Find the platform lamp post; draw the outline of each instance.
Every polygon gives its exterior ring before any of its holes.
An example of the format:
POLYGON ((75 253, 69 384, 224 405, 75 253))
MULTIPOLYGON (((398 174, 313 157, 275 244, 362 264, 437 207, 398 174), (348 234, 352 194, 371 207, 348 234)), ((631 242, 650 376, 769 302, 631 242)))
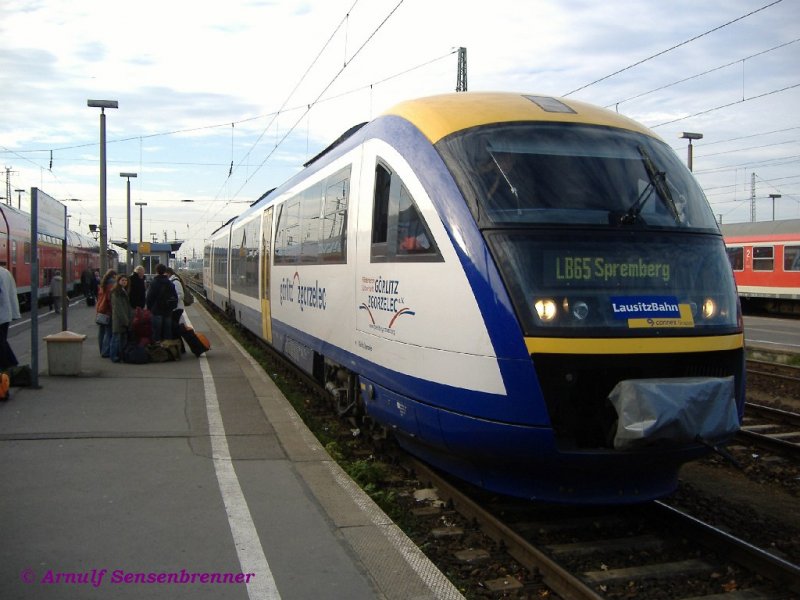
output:
POLYGON ((703 134, 699 133, 683 132, 680 139, 689 139, 687 154, 687 165, 689 170, 692 171, 693 169, 693 151, 692 140, 698 140, 703 138, 703 134))
POLYGON ((772 200, 772 219, 774 222, 775 218, 775 200, 776 198, 780 198, 783 196, 780 194, 769 194, 769 196, 772 200))
POLYGON ((100 214, 99 233, 100 255, 100 273, 106 273, 108 265, 108 258, 107 253, 108 249, 107 234, 106 195, 106 141, 105 108, 118 108, 118 101, 114 100, 95 100, 89 99, 86 105, 90 107, 101 108, 100 121, 100 214))
POLYGON ((119 176, 127 179, 127 246, 126 250, 127 254, 127 273, 131 273, 133 268, 133 260, 131 250, 131 205, 130 182, 130 178, 137 178, 137 173, 127 172, 121 172, 119 176))
POLYGON ((18 209, 22 210, 21 209, 21 194, 25 192, 25 190, 23 189, 15 189, 14 191, 18 193, 18 209))

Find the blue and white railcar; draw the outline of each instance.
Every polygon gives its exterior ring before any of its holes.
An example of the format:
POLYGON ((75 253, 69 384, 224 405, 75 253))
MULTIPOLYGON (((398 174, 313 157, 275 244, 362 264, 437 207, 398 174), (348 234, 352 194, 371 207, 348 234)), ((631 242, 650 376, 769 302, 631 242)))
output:
POLYGON ((680 464, 705 452, 704 444, 729 438, 740 423, 743 401, 743 335, 736 294, 722 239, 702 191, 674 154, 649 130, 619 115, 578 102, 539 96, 461 93, 406 102, 341 138, 298 174, 218 231, 205 251, 204 281, 209 299, 234 313, 237 319, 326 385, 344 410, 361 410, 391 431, 406 448, 439 467, 492 490, 552 502, 635 502, 666 494, 675 487, 680 464))

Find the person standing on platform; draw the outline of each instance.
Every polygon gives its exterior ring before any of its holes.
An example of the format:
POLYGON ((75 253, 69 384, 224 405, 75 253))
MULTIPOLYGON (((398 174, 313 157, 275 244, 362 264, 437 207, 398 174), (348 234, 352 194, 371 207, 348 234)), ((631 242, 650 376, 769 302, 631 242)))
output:
POLYGON ((147 291, 146 298, 146 308, 152 312, 152 329, 153 341, 158 341, 171 339, 171 316, 178 303, 176 290, 166 274, 167 266, 160 262, 155 270, 157 274, 153 279, 147 291))
POLYGON ((98 285, 93 272, 91 269, 87 268, 81 273, 81 282, 82 290, 86 298, 87 304, 89 306, 93 306, 96 302, 98 285))
POLYGON ((123 357, 123 351, 127 345, 133 319, 133 310, 130 303, 129 294, 129 278, 125 275, 120 275, 117 280, 111 292, 112 320, 112 334, 109 352, 109 356, 112 362, 121 362, 123 357))
POLYGON ((110 354, 110 349, 112 330, 111 318, 112 316, 111 292, 116 282, 116 273, 113 269, 109 269, 100 281, 98 300, 96 306, 96 321, 99 327, 98 336, 99 349, 102 357, 107 358, 110 354))
POLYGON ((0 265, 0 370, 5 370, 11 367, 19 365, 17 359, 13 351, 8 342, 8 333, 11 321, 21 318, 16 285, 12 274, 4 267, 0 265))
POLYGON ((180 339, 180 332, 179 325, 183 316, 185 311, 184 294, 185 294, 182 281, 180 277, 175 272, 171 267, 167 267, 166 272, 167 276, 172 283, 175 289, 178 301, 176 306, 171 315, 171 326, 169 339, 180 339))
POLYGON ((146 304, 146 290, 144 268, 141 264, 134 269, 130 279, 129 292, 130 303, 133 308, 144 308, 146 304))
POLYGON ((54 313, 60 313, 61 309, 62 293, 62 289, 63 281, 60 270, 56 270, 50 282, 50 295, 52 302, 54 313))

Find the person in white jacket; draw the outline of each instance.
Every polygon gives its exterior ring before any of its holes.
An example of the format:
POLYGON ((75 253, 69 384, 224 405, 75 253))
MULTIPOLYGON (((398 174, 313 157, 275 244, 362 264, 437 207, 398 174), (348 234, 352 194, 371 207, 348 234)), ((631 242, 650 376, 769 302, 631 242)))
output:
POLYGON ((13 351, 8 342, 8 333, 11 321, 17 319, 21 318, 16 283, 11 273, 4 267, 0 265, 0 370, 4 370, 19 364, 13 351))
POLYGON ((181 339, 179 327, 181 324, 188 327, 191 326, 185 311, 185 293, 182 280, 171 267, 167 267, 166 274, 173 285, 178 297, 178 303, 173 313, 172 325, 173 324, 172 339, 181 339))

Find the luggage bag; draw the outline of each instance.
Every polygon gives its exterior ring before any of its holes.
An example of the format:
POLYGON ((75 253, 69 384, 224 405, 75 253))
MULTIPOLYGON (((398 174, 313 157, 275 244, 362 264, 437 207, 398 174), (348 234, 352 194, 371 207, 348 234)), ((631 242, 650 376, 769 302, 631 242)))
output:
POLYGON ((187 329, 184 325, 180 325, 179 328, 181 337, 186 343, 193 354, 198 357, 210 349, 210 344, 204 334, 195 332, 193 329, 187 329))

